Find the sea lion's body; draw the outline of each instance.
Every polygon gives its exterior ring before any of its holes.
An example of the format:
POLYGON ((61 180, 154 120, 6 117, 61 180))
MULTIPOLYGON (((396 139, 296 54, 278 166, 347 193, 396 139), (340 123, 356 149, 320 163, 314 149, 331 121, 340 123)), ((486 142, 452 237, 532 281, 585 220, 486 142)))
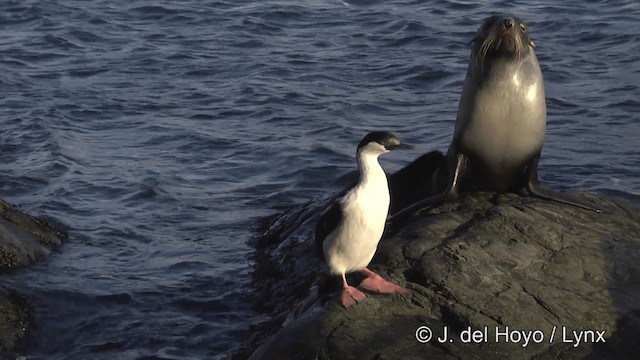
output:
POLYGON ((463 153, 466 159, 466 173, 460 184, 459 191, 476 191, 480 190, 501 192, 514 191, 522 187, 524 171, 531 159, 539 154, 543 145, 546 122, 546 109, 544 87, 541 70, 528 36, 521 26, 522 22, 516 19, 504 19, 496 17, 486 21, 492 24, 489 30, 480 29, 477 35, 460 100, 453 139, 447 154, 448 163, 454 163, 456 157, 463 153), (500 47, 482 56, 483 41, 487 40, 488 32, 504 37, 514 36, 521 40, 508 43, 503 40, 500 47), (502 29, 505 21, 513 21, 513 25, 508 29, 502 29))
POLYGON ((424 206, 439 205, 460 192, 469 191, 518 192, 526 189, 529 195, 561 202, 588 209, 600 211, 598 207, 579 198, 543 187, 537 178, 537 166, 543 144, 546 124, 546 105, 542 73, 534 51, 534 45, 529 37, 526 24, 518 18, 494 15, 487 19, 476 33, 456 119, 454 134, 443 165, 434 173, 435 195, 410 206, 393 216, 397 218, 424 206))

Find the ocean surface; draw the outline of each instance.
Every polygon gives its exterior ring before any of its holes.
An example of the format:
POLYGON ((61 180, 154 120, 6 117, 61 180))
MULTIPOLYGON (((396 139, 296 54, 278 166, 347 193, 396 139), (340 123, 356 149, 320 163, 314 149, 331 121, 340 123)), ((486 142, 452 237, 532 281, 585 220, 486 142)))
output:
POLYGON ((266 318, 251 305, 251 240, 260 219, 297 203, 338 191, 333 180, 354 168, 355 146, 371 130, 389 130, 418 150, 387 155, 380 162, 391 172, 431 149, 446 150, 450 140, 469 55, 469 43, 482 20, 493 12, 513 13, 527 21, 545 78, 549 117, 539 176, 555 189, 581 189, 640 201, 640 2, 636 1, 344 1, 337 0, 273 1, 117 1, 113 0, 5 1, 0 1, 0 197, 29 213, 52 218, 68 226, 71 241, 34 266, 1 276, 2 283, 27 296, 33 305, 36 325, 25 348, 16 355, 31 359, 223 359, 252 337, 252 326, 266 318))

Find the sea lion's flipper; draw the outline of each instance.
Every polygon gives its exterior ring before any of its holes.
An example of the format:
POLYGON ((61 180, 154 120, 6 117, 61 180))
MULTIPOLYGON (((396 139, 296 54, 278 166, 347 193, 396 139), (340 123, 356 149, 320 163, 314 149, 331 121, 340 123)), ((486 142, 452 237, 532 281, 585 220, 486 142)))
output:
POLYGON ((415 212, 429 206, 436 206, 441 205, 457 196, 460 178, 465 163, 465 157, 462 153, 457 154, 454 162, 454 166, 450 173, 446 190, 442 194, 426 198, 410 205, 392 215, 389 220, 389 222, 395 225, 402 222, 415 212))
POLYGON ((525 186, 529 194, 536 197, 544 199, 558 202, 598 212, 613 213, 613 209, 584 200, 568 193, 564 193, 547 188, 540 183, 537 173, 537 168, 539 159, 539 155, 533 158, 526 171, 526 181, 525 186))

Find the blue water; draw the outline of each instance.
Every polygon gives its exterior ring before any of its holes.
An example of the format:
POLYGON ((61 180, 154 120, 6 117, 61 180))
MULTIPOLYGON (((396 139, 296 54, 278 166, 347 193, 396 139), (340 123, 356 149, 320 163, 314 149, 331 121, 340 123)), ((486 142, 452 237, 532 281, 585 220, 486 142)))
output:
POLYGON ((545 78, 549 117, 540 175, 550 186, 608 193, 638 201, 640 192, 640 4, 636 1, 595 2, 527 1, 277 1, 0 1, 0 196, 28 213, 55 218, 69 227, 70 242, 33 267, 3 276, 2 281, 27 296, 33 304, 37 326, 21 354, 30 359, 131 359, 149 357, 172 359, 212 359, 224 357, 251 338, 252 326, 265 318, 251 304, 249 241, 260 218, 295 203, 336 191, 333 179, 354 168, 355 144, 371 129, 385 129, 418 146, 416 153, 390 154, 382 162, 390 172, 430 149, 447 150, 469 55, 469 42, 481 21, 494 10, 515 14, 528 21, 545 78))

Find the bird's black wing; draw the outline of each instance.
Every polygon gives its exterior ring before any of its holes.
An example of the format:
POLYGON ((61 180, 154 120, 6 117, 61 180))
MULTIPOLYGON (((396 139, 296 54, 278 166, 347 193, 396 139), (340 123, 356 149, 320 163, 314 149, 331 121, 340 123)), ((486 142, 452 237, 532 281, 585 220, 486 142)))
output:
POLYGON ((326 238, 338 225, 342 218, 342 208, 339 199, 337 199, 326 209, 321 214, 317 222, 315 230, 315 240, 318 253, 320 257, 324 260, 323 243, 326 238))

